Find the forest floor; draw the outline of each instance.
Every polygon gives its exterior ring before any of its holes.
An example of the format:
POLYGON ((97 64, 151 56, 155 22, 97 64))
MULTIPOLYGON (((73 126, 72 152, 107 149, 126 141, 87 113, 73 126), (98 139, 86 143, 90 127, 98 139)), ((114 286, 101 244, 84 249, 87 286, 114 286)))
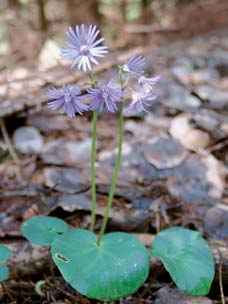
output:
MULTIPOLYGON (((116 74, 116 66, 136 52, 144 53, 147 61, 147 74, 162 75, 158 90, 160 96, 152 105, 151 114, 126 116, 125 122, 123 158, 112 210, 108 225, 108 231, 118 230, 136 234, 148 247, 152 236, 166 227, 181 226, 199 230, 208 241, 212 249, 216 263, 216 276, 210 293, 207 297, 195 298, 183 294, 176 289, 170 278, 157 259, 152 258, 150 275, 144 286, 134 295, 117 303, 158 303, 181 304, 194 303, 198 304, 221 303, 221 285, 224 290, 224 303, 228 303, 228 191, 226 178, 228 162, 228 31, 220 30, 212 33, 186 39, 177 39, 173 42, 154 47, 146 46, 131 50, 115 51, 115 55, 109 57, 96 71, 96 78, 103 82, 116 74)), ((70 119, 48 109, 43 94, 52 83, 59 86, 66 82, 82 81, 86 78, 82 74, 70 72, 67 66, 56 66, 41 70, 25 69, 17 66, 2 70, 0 77, 0 92, 4 98, 0 105, 0 125, 3 137, 0 143, 0 229, 1 243, 7 244, 14 252, 9 262, 11 272, 10 277, 0 289, 0 302, 5 304, 54 303, 96 303, 81 296, 64 282, 57 269, 52 267, 47 249, 31 245, 22 237, 20 226, 25 219, 35 215, 48 215, 57 216, 67 221, 71 227, 88 228, 90 221, 90 173, 91 119, 90 114, 70 119), (35 292, 35 284, 42 279, 46 281, 42 297, 35 292)), ((107 114, 99 116, 96 170, 98 198, 96 231, 99 229, 108 193, 116 155, 118 121, 118 116, 107 114)))

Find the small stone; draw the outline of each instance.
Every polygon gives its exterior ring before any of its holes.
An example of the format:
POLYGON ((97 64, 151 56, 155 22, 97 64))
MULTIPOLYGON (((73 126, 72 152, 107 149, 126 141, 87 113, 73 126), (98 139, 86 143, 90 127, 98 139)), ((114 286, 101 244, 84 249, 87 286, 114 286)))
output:
POLYGON ((228 122, 226 123, 222 123, 220 127, 223 132, 227 135, 228 135, 228 122))
POLYGON ((174 109, 187 111, 188 110, 196 111, 201 105, 201 101, 196 97, 190 94, 188 90, 179 85, 172 83, 167 86, 167 97, 161 102, 163 103, 167 106, 174 109))
MULTIPOLYGON (((100 152, 98 156, 98 160, 100 161, 104 161, 109 159, 113 159, 113 157, 117 158, 116 157, 118 153, 118 148, 116 148, 112 150, 105 150, 100 152)), ((123 143, 122 146, 122 163, 124 158, 124 157, 128 157, 131 153, 133 149, 131 145, 127 143, 123 143)))
POLYGON ((65 141, 63 140, 55 140, 47 143, 45 145, 42 150, 41 157, 43 162, 49 164, 59 165, 63 165, 64 164, 65 154, 66 153, 64 148, 65 146, 65 141))
POLYGON ((178 66, 173 68, 172 69, 172 74, 180 81, 184 84, 187 85, 194 85, 201 84, 210 83, 219 79, 219 73, 214 69, 206 69, 194 70, 190 65, 189 67, 185 66, 178 66))
POLYGON ((55 41, 51 39, 47 39, 44 44, 40 52, 38 57, 39 63, 39 69, 42 70, 46 70, 49 68, 51 68, 59 64, 59 58, 60 48, 59 44, 55 41))
POLYGON ((173 118, 171 123, 169 131, 171 135, 175 138, 179 140, 183 138, 188 132, 192 130, 193 127, 191 123, 190 122, 192 116, 184 113, 184 114, 177 115, 175 118, 173 118))
POLYGON ((63 209, 64 211, 73 212, 77 210, 83 210, 90 211, 91 209, 91 200, 87 198, 87 196, 83 194, 63 194, 59 196, 57 200, 57 205, 63 209))
POLYGON ((151 113, 152 114, 147 114, 145 117, 145 122, 150 125, 157 128, 164 129, 168 129, 170 126, 171 122, 171 118, 167 117, 158 116, 151 113))
POLYGON ((209 145, 210 139, 209 135, 205 132, 200 130, 194 129, 187 134, 186 135, 185 139, 182 139, 181 142, 185 147, 191 150, 196 150, 200 148, 205 148, 209 145))
POLYGON ((113 208, 110 213, 109 225, 109 229, 114 230, 118 230, 132 232, 132 231, 137 232, 147 232, 148 230, 150 219, 150 215, 148 212, 144 212, 137 210, 132 210, 128 212, 119 209, 117 210, 113 208))
POLYGON ((209 108, 218 109, 228 109, 228 101, 227 103, 228 98, 228 94, 227 90, 223 90, 217 89, 214 87, 206 85, 201 85, 196 88, 196 92, 202 100, 203 99, 209 102, 208 106, 209 108))
POLYGON ((91 153, 91 139, 85 139, 87 140, 80 141, 76 141, 74 142, 70 141, 66 143, 66 147, 70 161, 74 162, 72 163, 85 162, 90 161, 91 153))
POLYGON ((187 155, 187 152, 184 147, 175 140, 171 138, 165 137, 156 137, 148 144, 146 144, 142 146, 144 156, 148 162, 154 166, 158 169, 166 169, 175 167, 179 165, 183 162, 187 155))
POLYGON ((193 124, 189 121, 191 121, 191 115, 185 114, 180 114, 172 120, 171 126, 169 130, 170 134, 176 139, 180 141, 182 145, 191 150, 196 150, 200 148, 205 148, 208 146, 210 139, 209 134, 203 131, 198 129, 194 129, 194 128, 193 124))
POLYGON ((218 199, 221 199, 224 191, 225 186, 226 170, 224 164, 211 154, 208 155, 202 158, 202 162, 204 165, 206 169, 206 178, 208 185, 208 191, 209 195, 218 199))
POLYGON ((159 303, 162 304, 197 304, 212 304, 212 300, 206 297, 198 297, 190 296, 183 292, 175 288, 166 287, 162 287, 164 288, 159 289, 157 294, 160 301, 159 303))
POLYGON ((13 138, 14 146, 21 152, 25 154, 35 154, 40 152, 43 146, 43 139, 41 135, 37 129, 33 127, 27 126, 26 126, 18 128, 14 133, 13 138))
POLYGON ((44 171, 45 182, 47 186, 61 192, 66 193, 70 193, 72 194, 81 192, 85 191, 89 188, 88 186, 81 183, 81 180, 79 171, 75 169, 67 168, 61 168, 53 167, 51 168, 45 168, 44 171))
POLYGON ((215 239, 228 239, 228 206, 223 204, 217 204, 211 208, 207 210, 206 215, 204 219, 204 230, 210 238, 215 239))
POLYGON ((223 193, 225 181, 224 167, 214 156, 210 155, 201 158, 196 155, 191 155, 179 166, 173 169, 174 171, 168 180, 168 188, 171 194, 180 199, 186 202, 198 205, 197 213, 198 211, 200 213, 205 212, 205 208, 216 203, 218 199, 221 199, 223 193), (201 210, 200 205, 204 208, 201 210))
POLYGON ((34 127, 44 132, 57 131, 63 131, 70 130, 71 126, 70 128, 69 118, 67 116, 61 115, 49 115, 43 112, 39 113, 37 113, 33 114, 28 117, 28 123, 34 127))
POLYGON ((138 123, 133 120, 127 120, 125 124, 125 131, 132 133, 135 137, 145 137, 146 135, 150 135, 151 131, 151 129, 146 125, 142 123, 138 123))
POLYGON ((210 132, 215 131, 218 127, 220 123, 218 115, 214 111, 206 110, 208 109, 204 109, 200 112, 195 114, 193 119, 195 124, 206 131, 210 132))
POLYGON ((82 141, 71 141, 59 140, 51 141, 45 145, 42 151, 42 155, 41 156, 44 163, 59 165, 68 164, 66 165, 79 164, 83 164, 83 162, 88 162, 90 161, 91 147, 91 142, 90 138, 82 141))

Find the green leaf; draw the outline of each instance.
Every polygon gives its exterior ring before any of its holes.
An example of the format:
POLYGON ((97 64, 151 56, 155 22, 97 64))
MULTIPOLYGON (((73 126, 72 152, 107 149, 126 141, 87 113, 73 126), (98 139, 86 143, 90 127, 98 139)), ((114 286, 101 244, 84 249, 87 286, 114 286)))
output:
POLYGON ((2 264, 0 264, 0 282, 1 282, 7 279, 9 275, 9 270, 7 266, 2 264))
POLYGON ((131 294, 137 291, 140 286, 144 283, 148 275, 149 269, 149 255, 144 245, 136 238, 126 233, 119 232, 115 232, 104 235, 99 246, 97 244, 97 240, 95 234, 87 230, 81 229, 72 229, 55 239, 52 245, 51 251, 53 259, 66 281, 82 294, 90 298, 106 301, 116 300, 120 298, 131 294))
POLYGON ((9 258, 11 254, 11 250, 7 247, 4 245, 0 244, 0 261, 6 261, 8 258, 9 260, 9 258))
POLYGON ((22 225, 21 229, 23 234, 31 243, 46 246, 50 246, 58 235, 58 233, 62 233, 67 231, 68 230, 68 226, 66 222, 60 219, 54 217, 46 216, 37 216, 29 219, 25 221, 22 225))
POLYGON ((205 295, 209 292, 214 276, 214 260, 210 249, 205 240, 200 236, 199 232, 179 227, 172 227, 174 228, 167 229, 159 233, 155 238, 152 244, 152 255, 160 258, 166 269, 170 274, 173 280, 179 288, 190 295, 198 296, 205 295))

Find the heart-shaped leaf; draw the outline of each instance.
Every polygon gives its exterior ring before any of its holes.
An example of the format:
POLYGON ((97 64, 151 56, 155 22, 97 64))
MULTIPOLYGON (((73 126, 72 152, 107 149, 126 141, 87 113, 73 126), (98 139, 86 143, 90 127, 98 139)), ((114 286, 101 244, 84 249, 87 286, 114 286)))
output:
POLYGON ((11 254, 11 250, 5 246, 1 244, 0 245, 0 261, 6 261, 8 258, 9 260, 9 258, 11 254))
POLYGON ((54 217, 48 216, 38 216, 30 218, 23 223, 21 229, 24 236, 32 243, 39 245, 47 246, 51 245, 58 234, 58 233, 62 233, 67 231, 68 230, 68 226, 66 222, 60 219, 54 217))
POLYGON ((152 244, 152 255, 159 257, 167 270, 178 287, 190 295, 200 296, 201 295, 205 295, 209 292, 214 276, 214 260, 210 249, 206 242, 197 231, 194 231, 179 227, 172 227, 174 228, 167 229, 159 233, 155 238, 152 244))
POLYGON ((0 282, 1 282, 7 279, 9 275, 9 270, 7 266, 2 264, 0 264, 0 282))
POLYGON ((147 251, 143 244, 136 238, 126 233, 119 232, 115 232, 104 235, 99 246, 97 244, 97 238, 92 232, 82 229, 73 229, 68 231, 56 238, 52 245, 51 251, 54 261, 58 267, 64 278, 72 286, 82 294, 90 298, 109 301, 118 299, 136 292, 140 286, 144 283, 148 275, 149 269, 149 256, 147 251))

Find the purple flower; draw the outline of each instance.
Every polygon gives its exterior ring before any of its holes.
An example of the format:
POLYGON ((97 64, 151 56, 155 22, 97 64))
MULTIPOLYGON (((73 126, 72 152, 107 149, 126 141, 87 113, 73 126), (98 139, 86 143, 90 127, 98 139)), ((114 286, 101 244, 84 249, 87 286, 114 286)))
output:
POLYGON ((143 93, 148 93, 152 91, 155 84, 160 80, 161 76, 159 75, 160 76, 150 77, 151 78, 147 77, 141 76, 138 81, 139 86, 141 91, 145 92, 143 93))
POLYGON ((126 115, 127 114, 134 112, 139 112, 144 111, 148 113, 151 113, 145 108, 151 106, 151 101, 155 100, 157 97, 158 96, 153 93, 146 93, 142 91, 137 92, 133 91, 132 92, 132 101, 125 111, 126 115))
POLYGON ((144 74, 144 70, 143 69, 145 65, 145 57, 141 55, 140 56, 134 55, 129 59, 129 60, 124 63, 123 67, 123 71, 125 72, 132 73, 140 75, 142 75, 144 74))
POLYGON ((101 113, 105 107, 106 109, 112 113, 119 109, 118 108, 117 103, 120 102, 124 95, 124 92, 120 90, 121 89, 115 86, 114 85, 112 81, 109 81, 107 84, 103 85, 98 88, 90 88, 87 90, 89 94, 88 94, 92 101, 89 107, 90 110, 96 110, 98 109, 101 113))
POLYGON ((82 68, 84 72, 92 69, 91 63, 99 64, 95 57, 104 57, 105 54, 108 53, 107 46, 98 46, 105 38, 96 39, 100 32, 96 25, 90 25, 87 31, 85 28, 85 25, 83 24, 80 26, 75 26, 75 30, 70 26, 67 33, 68 40, 64 43, 64 47, 61 52, 62 59, 72 60, 71 68, 73 68, 77 65, 79 71, 82 68))
POLYGON ((46 96, 49 100, 53 100, 49 102, 48 101, 48 106, 52 109, 54 110, 58 108, 60 108, 60 113, 65 113, 66 111, 67 116, 72 117, 70 118, 75 117, 75 113, 80 113, 78 114, 82 115, 84 111, 88 110, 88 106, 84 104, 81 100, 83 100, 83 96, 80 96, 81 92, 80 87, 78 86, 63 85, 63 89, 57 89, 54 87, 48 90, 46 96))

